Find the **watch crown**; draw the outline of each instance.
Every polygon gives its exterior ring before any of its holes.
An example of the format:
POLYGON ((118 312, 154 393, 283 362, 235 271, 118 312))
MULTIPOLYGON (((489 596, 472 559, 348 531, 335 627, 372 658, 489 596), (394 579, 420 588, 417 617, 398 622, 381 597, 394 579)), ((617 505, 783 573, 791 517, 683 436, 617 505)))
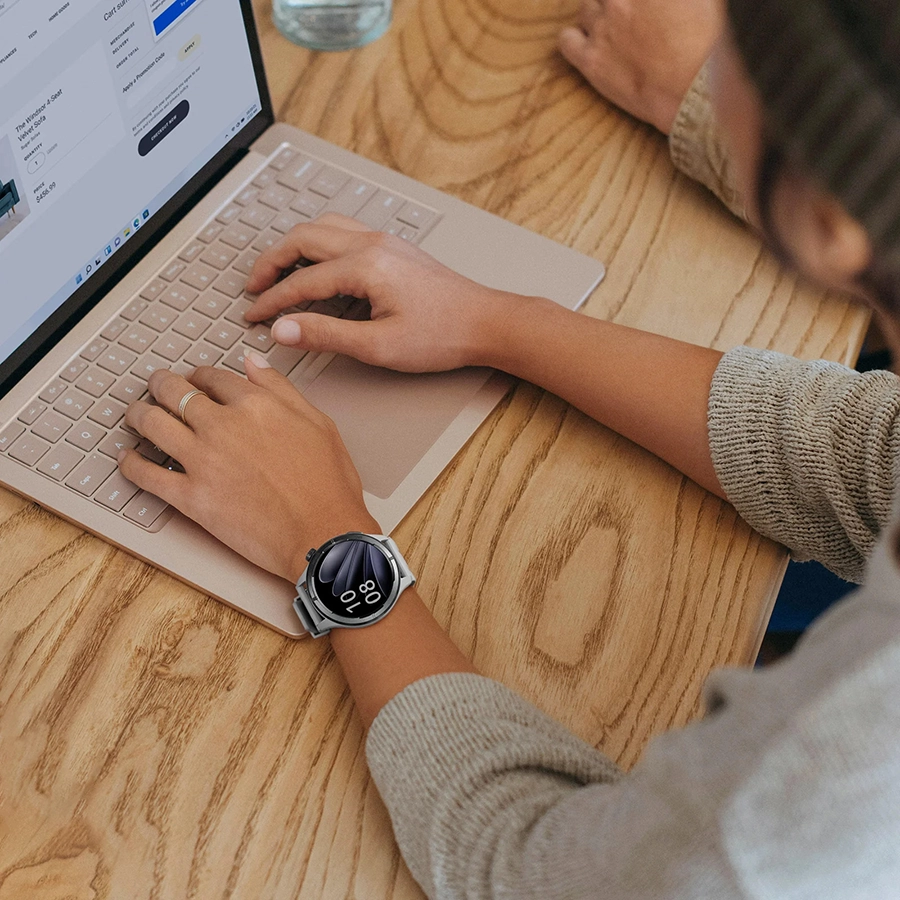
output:
POLYGON ((308 552, 305 557, 306 561, 310 561, 313 556, 314 556, 316 552, 316 548, 311 548, 308 552))

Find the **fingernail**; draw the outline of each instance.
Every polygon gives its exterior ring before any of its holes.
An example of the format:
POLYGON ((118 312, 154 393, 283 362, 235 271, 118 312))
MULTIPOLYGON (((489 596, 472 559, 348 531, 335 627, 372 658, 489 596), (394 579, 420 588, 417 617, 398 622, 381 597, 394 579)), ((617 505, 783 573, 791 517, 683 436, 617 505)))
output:
POLYGON ((121 463, 123 461, 127 454, 127 450, 122 449, 117 456, 117 463, 121 463))
POLYGON ((279 320, 273 325, 272 334, 280 343, 292 344, 299 341, 301 334, 301 329, 299 324, 290 319, 285 318, 279 320))
POLYGON ((257 369, 264 369, 271 368, 271 366, 265 358, 257 352, 251 350, 246 353, 245 358, 251 362, 257 369))

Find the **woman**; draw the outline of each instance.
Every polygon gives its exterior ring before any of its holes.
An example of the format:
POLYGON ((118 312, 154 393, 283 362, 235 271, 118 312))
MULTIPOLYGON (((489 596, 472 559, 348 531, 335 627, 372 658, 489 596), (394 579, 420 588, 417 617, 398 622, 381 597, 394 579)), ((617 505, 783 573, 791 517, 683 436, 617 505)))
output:
MULTIPOLYGON (((731 671, 710 678, 707 718, 655 742, 629 775, 502 686, 479 676, 438 627, 413 590, 405 591, 389 616, 370 628, 334 631, 331 641, 369 731, 367 756, 410 870, 430 895, 444 897, 892 897, 900 884, 900 531, 890 512, 900 438, 898 381, 887 372, 863 377, 834 364, 808 363, 745 348, 719 353, 579 317, 545 301, 488 290, 449 272, 413 247, 334 219, 299 227, 257 263, 251 288, 264 291, 251 314, 258 320, 299 301, 346 293, 370 298, 372 322, 340 322, 305 314, 279 320, 277 340, 413 371, 488 363, 534 381, 647 447, 731 502, 761 531, 852 576, 866 575, 866 587, 822 619, 787 661, 761 672, 731 671), (321 261, 272 287, 277 274, 301 255, 321 261)), ((713 53, 717 108, 731 146, 737 188, 781 255, 824 285, 852 291, 878 309, 898 350, 900 263, 900 8, 884 0, 730 0, 728 33, 713 53)), ((332 425, 257 356, 247 367, 249 383, 220 370, 198 369, 187 381, 168 372, 154 373, 150 390, 169 411, 195 386, 210 395, 192 399, 186 424, 143 402, 129 408, 128 422, 183 463, 185 474, 162 470, 129 451, 119 461, 126 476, 176 506, 254 561, 295 582, 305 567, 304 552, 345 531, 378 531, 362 501, 360 483, 332 425)))

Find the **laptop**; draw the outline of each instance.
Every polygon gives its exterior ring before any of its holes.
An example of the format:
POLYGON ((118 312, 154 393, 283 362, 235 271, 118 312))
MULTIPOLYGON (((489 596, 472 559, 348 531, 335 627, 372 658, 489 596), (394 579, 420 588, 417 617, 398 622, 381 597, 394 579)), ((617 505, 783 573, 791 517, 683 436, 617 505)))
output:
MULTIPOLYGON (((297 224, 333 209, 410 241, 469 278, 506 290, 546 297, 575 310, 603 278, 602 264, 375 163, 274 120, 250 0, 6 0, 0 4, 0 184, 8 187, 0 225, 0 484, 292 638, 304 633, 292 609, 293 586, 252 565, 163 502, 124 480, 114 459, 124 445, 163 465, 173 465, 160 450, 123 425, 126 406, 144 394, 149 373, 163 366, 184 373, 208 363, 242 374, 245 348, 254 347, 335 421, 362 476, 367 505, 388 534, 469 439, 509 388, 509 377, 482 368, 424 375, 401 375, 331 354, 305 354, 273 344, 268 323, 247 324, 245 284, 255 258, 297 224)), ((366 304, 346 297, 312 304, 316 312, 365 318, 366 304)))

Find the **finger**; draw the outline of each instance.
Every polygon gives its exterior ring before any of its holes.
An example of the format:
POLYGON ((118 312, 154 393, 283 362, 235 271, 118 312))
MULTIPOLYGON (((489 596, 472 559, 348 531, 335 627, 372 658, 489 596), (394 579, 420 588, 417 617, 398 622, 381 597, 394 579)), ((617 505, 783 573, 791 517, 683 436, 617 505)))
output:
POLYGON ((256 389, 237 373, 211 367, 198 367, 190 378, 190 383, 195 387, 205 392, 213 400, 221 404, 234 403, 256 389))
POLYGON ((188 476, 168 469, 144 458, 134 449, 122 451, 118 458, 119 470, 130 481, 142 489, 151 493, 179 509, 183 510, 188 486, 188 476))
POLYGON ((368 271, 361 261, 353 256, 346 256, 299 269, 258 297, 254 305, 244 314, 248 321, 261 321, 287 308, 302 302, 329 298, 342 294, 367 299, 366 275, 368 271))
POLYGON ((162 408, 142 400, 130 405, 126 411, 125 422, 142 436, 153 443, 167 454, 183 462, 190 453, 195 437, 192 431, 162 408))
POLYGON ((391 325, 387 320, 359 321, 350 321, 313 313, 302 313, 282 317, 273 325, 272 335, 279 344, 306 350, 334 352, 351 356, 363 362, 375 365, 386 365, 391 344, 391 325))
POLYGON ((565 59, 576 68, 580 68, 586 58, 589 47, 589 39, 582 29, 574 27, 566 27, 559 34, 559 49, 565 59))
POLYGON ((150 392, 160 405, 182 420, 189 428, 208 419, 211 414, 215 414, 216 403, 207 396, 199 395, 193 396, 184 410, 183 418, 179 413, 181 400, 197 388, 185 378, 171 371, 161 369, 152 373, 148 381, 150 392))
POLYGON ((310 222, 297 225, 279 242, 261 255, 256 261, 247 283, 247 290, 252 293, 260 293, 273 285, 284 270, 295 264, 302 258, 318 261, 336 258, 348 252, 359 240, 361 234, 358 230, 310 222))

